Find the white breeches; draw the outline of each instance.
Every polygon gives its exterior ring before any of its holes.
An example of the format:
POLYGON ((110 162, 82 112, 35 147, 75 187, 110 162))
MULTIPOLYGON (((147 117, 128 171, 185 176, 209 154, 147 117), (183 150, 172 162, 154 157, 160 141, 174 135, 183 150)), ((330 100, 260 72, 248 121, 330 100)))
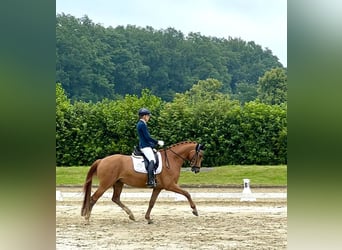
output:
POLYGON ((144 147, 146 148, 141 148, 141 150, 144 154, 148 160, 149 162, 153 160, 154 162, 155 163, 156 163, 155 156, 154 158, 154 153, 151 147, 144 147))

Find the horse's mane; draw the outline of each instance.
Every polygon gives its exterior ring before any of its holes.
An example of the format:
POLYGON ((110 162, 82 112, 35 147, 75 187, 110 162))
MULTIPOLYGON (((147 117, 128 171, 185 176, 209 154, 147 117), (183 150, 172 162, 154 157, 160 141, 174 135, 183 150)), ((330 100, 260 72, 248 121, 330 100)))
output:
POLYGON ((175 144, 171 144, 173 145, 167 147, 166 149, 169 149, 175 147, 179 145, 186 144, 191 144, 189 143, 194 144, 196 144, 196 142, 192 141, 181 141, 183 142, 179 142, 175 144))

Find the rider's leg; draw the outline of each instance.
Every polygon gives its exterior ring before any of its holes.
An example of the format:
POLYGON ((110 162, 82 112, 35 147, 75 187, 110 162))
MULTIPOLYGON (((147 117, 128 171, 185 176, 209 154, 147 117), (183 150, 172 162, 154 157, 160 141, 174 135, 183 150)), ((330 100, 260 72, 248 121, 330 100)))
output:
POLYGON ((148 159, 149 163, 147 169, 147 186, 152 188, 156 186, 155 180, 154 169, 155 159, 154 154, 152 148, 148 147, 144 147, 146 148, 141 148, 141 150, 144 154, 147 159, 148 159))

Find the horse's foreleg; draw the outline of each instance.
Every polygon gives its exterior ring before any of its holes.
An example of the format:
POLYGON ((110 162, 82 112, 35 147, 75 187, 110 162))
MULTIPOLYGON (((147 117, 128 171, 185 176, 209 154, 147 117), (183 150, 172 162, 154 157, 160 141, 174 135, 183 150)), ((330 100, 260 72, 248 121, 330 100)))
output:
POLYGON ((150 214, 153 207, 158 196, 161 191, 161 189, 158 189, 154 188, 149 202, 149 206, 147 211, 145 215, 145 218, 148 222, 148 224, 152 224, 153 222, 150 217, 150 214))
POLYGON ((198 212, 196 208, 196 206, 191 197, 190 193, 185 190, 182 189, 177 185, 171 187, 166 189, 166 190, 171 191, 184 195, 187 199, 189 203, 191 208, 192 208, 192 213, 196 216, 198 216, 198 212))
POLYGON ((130 209, 123 204, 120 200, 120 196, 122 191, 123 185, 123 183, 119 181, 113 185, 113 192, 112 201, 122 208, 129 216, 129 220, 130 219, 134 221, 135 221, 135 218, 133 214, 130 209))

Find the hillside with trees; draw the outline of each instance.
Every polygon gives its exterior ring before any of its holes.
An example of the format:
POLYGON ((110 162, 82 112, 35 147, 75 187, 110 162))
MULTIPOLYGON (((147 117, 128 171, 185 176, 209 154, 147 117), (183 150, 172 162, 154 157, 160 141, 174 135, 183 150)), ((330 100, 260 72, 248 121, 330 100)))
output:
POLYGON ((100 24, 96 24, 86 16, 79 18, 63 14, 56 14, 56 83, 61 83, 64 90, 72 102, 76 101, 97 102, 106 98, 114 100, 122 99, 126 94, 135 95, 140 95, 143 89, 149 89, 153 95, 160 97, 163 101, 172 101, 176 94, 187 91, 200 80, 205 80, 209 78, 216 79, 222 83, 220 93, 230 94, 232 99, 240 100, 242 103, 254 100, 258 96, 257 84, 260 78, 268 71, 274 68, 284 69, 277 57, 273 55, 271 50, 265 49, 251 41, 247 42, 239 38, 221 38, 204 36, 199 33, 184 34, 171 27, 165 30, 156 30, 151 27, 137 27, 133 25, 110 27, 106 28, 100 24))

